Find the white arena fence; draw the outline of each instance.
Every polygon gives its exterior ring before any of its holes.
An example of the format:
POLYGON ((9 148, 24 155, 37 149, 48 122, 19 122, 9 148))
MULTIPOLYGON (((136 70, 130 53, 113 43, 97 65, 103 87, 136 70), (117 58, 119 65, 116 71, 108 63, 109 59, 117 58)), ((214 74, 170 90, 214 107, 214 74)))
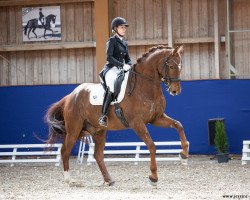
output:
POLYGON ((61 161, 61 150, 62 144, 52 144, 54 145, 46 144, 12 144, 8 145, 0 145, 0 164, 3 163, 9 163, 13 166, 14 163, 55 163, 55 166, 59 166, 61 161), (46 148, 47 148, 51 149, 47 151, 46 148))
POLYGON ((78 153, 78 158, 77 160, 81 163, 83 163, 84 158, 85 154, 87 155, 89 151, 90 150, 86 148, 90 148, 90 146, 93 146, 89 144, 93 144, 93 140, 91 136, 86 136, 86 138, 85 136, 81 142, 80 140, 80 143, 78 153))
POLYGON ((244 140, 243 142, 242 157, 242 165, 249 163, 250 163, 250 140, 244 140))
MULTIPOLYGON (((133 162, 136 164, 141 161, 150 161, 149 152, 144 142, 111 142, 105 144, 104 155, 105 156, 104 161, 107 162, 133 162)), ((168 141, 166 142, 154 142, 156 146, 156 161, 182 161, 179 155, 182 150, 180 141, 168 141)), ((85 150, 86 146, 81 140, 78 155, 78 162, 83 163, 84 156, 86 157, 86 161, 88 165, 92 163, 96 162, 94 158, 94 148, 95 144, 93 142, 90 136, 89 139, 85 139, 88 145, 88 150, 85 150)))

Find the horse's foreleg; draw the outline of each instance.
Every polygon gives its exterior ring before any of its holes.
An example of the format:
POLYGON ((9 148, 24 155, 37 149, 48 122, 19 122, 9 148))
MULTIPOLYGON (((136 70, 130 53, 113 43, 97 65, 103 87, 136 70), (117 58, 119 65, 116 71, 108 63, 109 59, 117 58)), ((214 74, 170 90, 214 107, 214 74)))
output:
POLYGON ((51 37, 55 36, 54 35, 54 31, 51 29, 45 29, 44 32, 44 38, 47 39, 45 38, 46 30, 50 30, 52 32, 51 36, 52 35, 51 37))
POLYGON ((55 36, 54 35, 54 31, 52 29, 48 29, 52 32, 51 37, 55 36))
POLYGON ((186 138, 182 124, 178 121, 169 117, 168 117, 164 112, 162 116, 155 119, 152 123, 153 125, 162 127, 167 128, 169 127, 174 128, 176 129, 179 135, 181 142, 182 150, 180 154, 182 158, 188 158, 189 145, 186 138))
POLYGON ((150 166, 151 174, 149 177, 150 180, 152 185, 156 185, 157 181, 158 181, 157 168, 155 153, 156 153, 156 148, 154 143, 150 136, 145 124, 141 122, 141 123, 136 122, 135 124, 131 124, 130 126, 137 134, 143 141, 147 146, 150 153, 150 160, 151 158, 150 166))
POLYGON ((114 185, 115 182, 112 179, 109 173, 108 172, 104 162, 104 150, 106 139, 106 131, 102 131, 93 135, 93 139, 95 143, 95 148, 94 157, 96 161, 103 176, 105 183, 106 181, 109 185, 110 186, 114 185))
POLYGON ((44 34, 44 39, 46 39, 45 35, 46 33, 46 29, 45 27, 44 34))

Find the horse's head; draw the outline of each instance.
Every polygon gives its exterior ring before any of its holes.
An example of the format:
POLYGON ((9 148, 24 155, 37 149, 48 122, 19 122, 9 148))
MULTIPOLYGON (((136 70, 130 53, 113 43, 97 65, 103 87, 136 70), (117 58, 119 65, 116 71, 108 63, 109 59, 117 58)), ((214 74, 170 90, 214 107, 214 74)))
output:
MULTIPOLYGON (((132 73, 142 77, 143 78, 158 84, 161 82, 168 86, 168 92, 172 95, 177 95, 181 93, 180 78, 181 71, 182 67, 181 58, 181 54, 183 50, 183 45, 180 46, 173 49, 162 45, 161 45, 150 48, 147 52, 143 54, 143 56, 137 59, 137 63, 132 67, 132 73), (137 69, 135 72, 135 68, 137 69)), ((131 93, 132 89, 130 92, 131 93)))
POLYGON ((51 28, 52 26, 54 29, 56 20, 56 15, 51 14, 47 16, 46 19, 46 24, 49 24, 51 28))
POLYGON ((182 66, 181 58, 181 54, 183 50, 183 45, 180 46, 175 48, 170 51, 168 50, 163 53, 165 54, 163 60, 162 58, 158 67, 158 71, 161 77, 162 82, 166 84, 168 87, 168 92, 172 95, 177 95, 181 93, 180 77, 182 66))
POLYGON ((56 19, 56 15, 53 15, 52 18, 52 23, 55 24, 56 19))

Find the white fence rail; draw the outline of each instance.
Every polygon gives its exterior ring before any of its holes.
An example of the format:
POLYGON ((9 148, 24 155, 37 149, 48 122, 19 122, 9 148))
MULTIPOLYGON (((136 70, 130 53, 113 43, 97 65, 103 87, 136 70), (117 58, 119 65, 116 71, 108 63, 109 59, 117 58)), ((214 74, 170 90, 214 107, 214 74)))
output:
MULTIPOLYGON (((104 161, 107 162, 120 162, 118 161, 127 162, 135 162, 135 164, 138 164, 138 162, 143 161, 150 161, 149 152, 149 150, 145 149, 145 145, 146 146, 144 142, 113 142, 111 143, 106 143, 104 153, 105 156, 104 161)), ((156 148, 156 160, 159 161, 181 161, 180 157, 179 155, 182 150, 181 147, 181 142, 179 141, 172 141, 168 142, 155 142, 156 148)), ((82 141, 81 141, 78 155, 83 155, 77 158, 80 163, 83 163, 84 155, 85 153, 87 158, 86 157, 87 164, 90 164, 96 162, 94 158, 94 148, 95 144, 93 142, 89 142, 88 147, 89 145, 89 149, 86 151, 82 141)))
POLYGON ((93 145, 93 140, 91 136, 88 136, 84 137, 83 141, 80 142, 80 144, 78 154, 78 161, 81 163, 83 163, 85 153, 87 155, 89 150, 86 150, 87 146, 87 145, 90 146, 89 144, 91 144, 92 143, 93 145))
POLYGON ((15 163, 55 163, 56 167, 60 165, 61 157, 61 150, 62 144, 55 144, 51 145, 45 144, 12 144, 10 145, 0 145, 0 163, 11 163, 12 165, 15 163), (54 149, 50 151, 46 151, 45 148, 49 148, 54 149))
POLYGON ((247 141, 246 139, 245 141, 243 141, 242 157, 242 165, 249 163, 250 163, 250 140, 247 141))

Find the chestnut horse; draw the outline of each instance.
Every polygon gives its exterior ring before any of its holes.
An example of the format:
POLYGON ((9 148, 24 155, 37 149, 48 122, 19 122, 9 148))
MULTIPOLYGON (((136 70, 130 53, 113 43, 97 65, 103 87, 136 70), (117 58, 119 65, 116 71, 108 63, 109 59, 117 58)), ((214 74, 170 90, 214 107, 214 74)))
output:
MULTIPOLYGON (((148 176, 152 184, 156 184, 158 180, 156 158, 156 148, 145 125, 149 123, 156 126, 176 128, 181 141, 182 150, 180 154, 181 158, 188 158, 188 145, 184 132, 183 127, 180 122, 169 117, 164 113, 166 102, 162 90, 161 83, 163 83, 168 87, 168 92, 172 95, 178 95, 181 91, 180 81, 181 67, 181 54, 183 46, 177 47, 173 49, 165 46, 158 46, 150 48, 148 52, 143 55, 131 69, 124 99, 120 104, 121 108, 130 128, 134 130, 139 137, 144 141, 148 148, 150 153, 150 166, 151 174, 148 176)), ((99 117, 101 114, 101 106, 91 105, 89 101, 89 91, 87 86, 94 83, 85 83, 80 85, 71 93, 52 105, 47 112, 46 119, 50 130, 48 142, 52 144, 59 135, 63 136, 63 145, 61 152, 64 169, 64 177, 67 182, 70 182, 69 167, 69 159, 70 153, 76 141, 86 134, 91 134, 95 143, 95 151, 94 156, 105 181, 109 185, 113 185, 114 181, 111 177, 106 168, 104 161, 104 150, 106 139, 106 130, 120 130, 126 128, 116 116, 114 110, 114 106, 110 106, 108 117, 108 127, 101 127, 98 122, 99 117)))

